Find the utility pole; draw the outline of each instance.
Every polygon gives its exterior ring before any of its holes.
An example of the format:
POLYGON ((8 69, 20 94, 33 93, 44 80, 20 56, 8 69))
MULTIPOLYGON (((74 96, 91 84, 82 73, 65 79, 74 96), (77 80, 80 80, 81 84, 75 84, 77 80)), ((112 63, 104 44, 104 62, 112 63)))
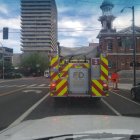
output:
POLYGON ((133 36, 133 86, 136 86, 136 48, 135 35, 135 11, 134 6, 130 7, 125 7, 121 10, 121 14, 123 12, 125 8, 130 8, 132 11, 132 28, 133 34, 132 32, 133 36))
POLYGON ((133 19, 132 20, 133 34, 133 69, 134 73, 132 74, 134 74, 134 78, 133 85, 136 86, 136 49, 135 36, 135 19, 134 10, 134 6, 132 6, 132 15, 133 19))

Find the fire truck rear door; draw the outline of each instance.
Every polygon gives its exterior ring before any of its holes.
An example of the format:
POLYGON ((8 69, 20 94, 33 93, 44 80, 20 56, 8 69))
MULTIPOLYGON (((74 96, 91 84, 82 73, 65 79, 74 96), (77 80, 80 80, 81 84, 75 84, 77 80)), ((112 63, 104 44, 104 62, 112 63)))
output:
POLYGON ((68 86, 68 90, 70 94, 74 94, 79 93, 85 94, 88 93, 89 89, 89 78, 88 73, 89 73, 87 68, 70 68, 69 71, 69 75, 68 86))

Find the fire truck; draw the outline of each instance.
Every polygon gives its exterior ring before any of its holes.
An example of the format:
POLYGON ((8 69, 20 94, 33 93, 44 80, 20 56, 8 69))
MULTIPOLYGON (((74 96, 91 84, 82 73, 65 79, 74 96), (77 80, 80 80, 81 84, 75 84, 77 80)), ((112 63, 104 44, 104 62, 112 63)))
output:
POLYGON ((100 58, 88 58, 88 59, 85 57, 78 59, 74 57, 76 56, 72 56, 68 58, 62 57, 57 56, 59 55, 55 55, 51 57, 50 68, 50 82, 51 80, 50 87, 50 96, 54 97, 54 99, 62 97, 68 98, 69 97, 92 97, 97 99, 101 99, 101 97, 105 97, 109 96, 108 91, 108 62, 107 55, 105 54, 100 54, 100 58))

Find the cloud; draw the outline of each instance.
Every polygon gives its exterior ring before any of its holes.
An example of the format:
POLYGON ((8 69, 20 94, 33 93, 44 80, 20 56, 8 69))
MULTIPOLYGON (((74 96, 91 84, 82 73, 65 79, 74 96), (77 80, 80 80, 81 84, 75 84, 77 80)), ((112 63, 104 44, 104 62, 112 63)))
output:
POLYGON ((72 47, 70 48, 75 47, 77 46, 75 46, 77 43, 76 39, 72 38, 68 38, 70 39, 60 39, 60 45, 66 47, 72 47))
MULTIPOLYGON (((73 17, 69 18, 66 16, 62 19, 60 19, 58 23, 59 35, 60 40, 58 41, 65 41, 61 38, 63 37, 67 39, 66 40, 65 42, 72 42, 71 46, 75 47, 78 44, 82 45, 83 44, 87 44, 87 46, 89 42, 98 42, 98 39, 96 38, 100 30, 101 26, 100 22, 98 20, 98 16, 96 15, 92 16, 86 17, 73 17)), ((69 47, 69 43, 67 44, 65 43, 63 44, 69 47)))
POLYGON ((2 4, 0 4, 0 13, 8 15, 9 14, 8 7, 6 5, 2 4))
POLYGON ((59 7, 57 8, 58 10, 60 15, 67 12, 71 10, 71 8, 65 7, 59 7))
POLYGON ((1 28, 5 27, 9 27, 11 29, 20 29, 20 16, 19 16, 15 18, 7 18, 9 19, 0 18, 0 26, 1 28))
POLYGON ((6 40, 0 40, 0 42, 1 42, 3 46, 10 48, 12 48, 14 52, 14 53, 18 53, 21 52, 20 49, 20 40, 14 39, 10 39, 6 40))

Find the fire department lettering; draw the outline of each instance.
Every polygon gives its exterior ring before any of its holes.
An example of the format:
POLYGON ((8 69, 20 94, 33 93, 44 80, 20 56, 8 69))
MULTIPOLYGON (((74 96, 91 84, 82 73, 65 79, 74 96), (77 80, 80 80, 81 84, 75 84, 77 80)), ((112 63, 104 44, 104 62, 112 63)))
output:
POLYGON ((79 79, 84 78, 84 73, 82 72, 74 72, 73 75, 74 80, 75 79, 79 79))

